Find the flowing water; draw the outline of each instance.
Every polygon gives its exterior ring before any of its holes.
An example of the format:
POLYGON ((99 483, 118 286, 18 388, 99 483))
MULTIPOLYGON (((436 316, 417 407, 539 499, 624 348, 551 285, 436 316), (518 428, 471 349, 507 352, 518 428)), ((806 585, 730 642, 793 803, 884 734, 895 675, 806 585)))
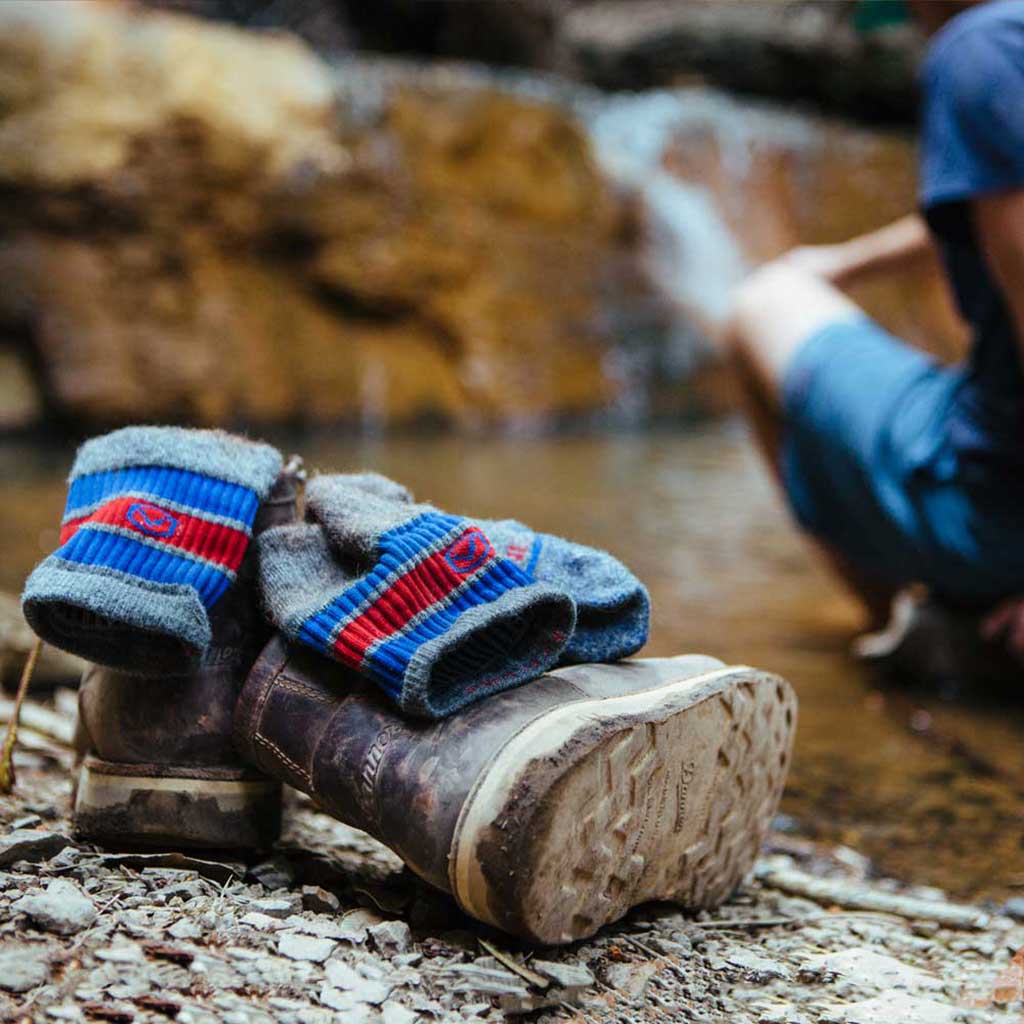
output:
MULTIPOLYGON (((311 468, 340 470, 370 467, 404 481, 419 496, 446 508, 489 517, 515 516, 536 527, 609 549, 625 560, 650 586, 655 611, 648 654, 661 655, 698 651, 780 672, 794 683, 802 703, 797 750, 780 825, 806 835, 844 842, 871 856, 885 873, 942 886, 959 895, 1004 897, 1024 883, 1020 779, 1024 778, 1023 709, 884 692, 845 655, 858 623, 856 609, 825 575, 793 529, 741 426, 729 422, 635 435, 535 439, 399 438, 383 440, 323 439, 300 444, 311 468)), ((53 546, 64 493, 62 478, 70 452, 0 446, 0 467, 6 515, 0 547, 0 588, 16 591, 31 565, 53 546)))

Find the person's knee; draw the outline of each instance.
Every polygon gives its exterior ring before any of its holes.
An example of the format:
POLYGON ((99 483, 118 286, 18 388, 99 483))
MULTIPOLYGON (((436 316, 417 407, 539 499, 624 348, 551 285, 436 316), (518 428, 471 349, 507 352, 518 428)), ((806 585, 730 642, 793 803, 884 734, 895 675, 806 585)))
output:
POLYGON ((766 264, 756 270, 736 289, 722 335, 727 350, 755 366, 762 378, 777 387, 793 354, 806 338, 828 323, 860 313, 857 307, 850 299, 826 282, 781 258, 766 264))
POLYGON ((766 332, 764 327, 785 317, 786 297, 793 289, 792 272, 778 261, 773 261, 758 268, 742 281, 733 292, 729 310, 724 324, 723 339, 727 347, 735 354, 742 355, 758 348, 766 332))

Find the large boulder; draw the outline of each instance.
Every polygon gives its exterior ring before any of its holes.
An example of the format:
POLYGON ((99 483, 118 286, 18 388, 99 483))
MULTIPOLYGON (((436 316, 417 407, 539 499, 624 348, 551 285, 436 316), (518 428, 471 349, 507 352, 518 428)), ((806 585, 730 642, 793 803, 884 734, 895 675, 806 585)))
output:
POLYGON ((609 351, 607 299, 619 278, 632 278, 629 209, 608 189, 572 116, 550 105, 478 90, 396 89, 372 111, 337 103, 337 83, 329 68, 296 39, 106 4, 10 2, 0 5, 0 274, 0 350, 34 371, 40 399, 19 404, 89 428, 139 419, 231 423, 360 421, 386 424, 425 417, 474 423, 556 416, 606 406, 616 392, 603 368, 609 351))

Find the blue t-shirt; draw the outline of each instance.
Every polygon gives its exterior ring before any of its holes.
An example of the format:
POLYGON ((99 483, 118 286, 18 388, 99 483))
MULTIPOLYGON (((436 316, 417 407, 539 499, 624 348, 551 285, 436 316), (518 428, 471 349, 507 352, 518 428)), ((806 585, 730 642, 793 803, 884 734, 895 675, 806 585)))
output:
POLYGON ((939 248, 961 312, 974 331, 972 350, 950 424, 952 442, 960 449, 1024 460, 1024 372, 1015 328, 1001 290, 991 274, 975 234, 967 201, 982 194, 1024 188, 1024 0, 992 0, 957 15, 934 37, 924 63, 920 201, 939 248))

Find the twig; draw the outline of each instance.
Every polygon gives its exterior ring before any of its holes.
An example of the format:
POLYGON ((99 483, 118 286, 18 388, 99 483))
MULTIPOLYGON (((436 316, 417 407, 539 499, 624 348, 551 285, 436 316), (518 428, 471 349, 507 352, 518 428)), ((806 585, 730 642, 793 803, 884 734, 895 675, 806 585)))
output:
POLYGON ((551 985, 550 980, 522 965, 511 956, 481 937, 477 937, 479 944, 489 953, 510 970, 521 977, 535 987, 543 991, 551 985))
POLYGON ((681 967, 665 955, 658 952, 639 940, 625 934, 623 938, 626 942, 655 959, 663 962, 679 977, 684 981, 690 980, 681 967))
POLYGON ((30 650, 24 666, 16 695, 12 714, 6 731, 0 756, 0 792, 7 794, 12 792, 16 779, 13 756, 17 738, 19 720, 22 706, 43 642, 37 638, 30 650))
POLYGON ((984 929, 989 923, 989 915, 972 907, 878 891, 851 882, 817 877, 793 869, 764 866, 757 870, 756 877, 765 886, 811 899, 819 903, 866 911, 875 911, 911 920, 930 920, 950 928, 970 930, 984 929))
POLYGON ((573 1019, 581 1016, 585 1024, 597 1024, 592 1018, 588 1017, 584 1011, 565 1002, 559 1004, 562 1009, 570 1014, 573 1019))

